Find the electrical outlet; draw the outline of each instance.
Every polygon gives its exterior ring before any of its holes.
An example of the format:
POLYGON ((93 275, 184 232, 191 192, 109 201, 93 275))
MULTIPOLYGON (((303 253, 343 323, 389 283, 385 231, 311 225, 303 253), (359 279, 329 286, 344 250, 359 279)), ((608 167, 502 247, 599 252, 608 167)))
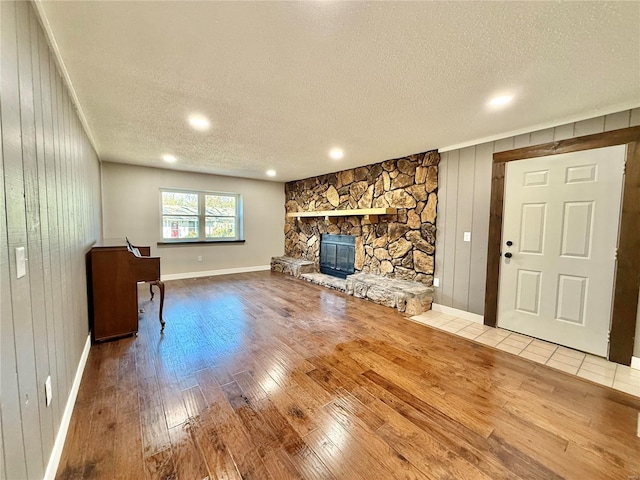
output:
POLYGON ((198 256, 197 259, 198 262, 202 262, 203 258, 202 256, 198 256))
POLYGON ((471 240, 471 232, 464 232, 464 239, 463 237, 464 242, 470 242, 471 240))
POLYGON ((52 391, 51 376, 49 375, 46 380, 45 383, 46 406, 50 406, 52 399, 52 391))
POLYGON ((434 287, 438 287, 440 286, 440 282, 439 278, 434 278, 433 281, 433 285, 434 287))

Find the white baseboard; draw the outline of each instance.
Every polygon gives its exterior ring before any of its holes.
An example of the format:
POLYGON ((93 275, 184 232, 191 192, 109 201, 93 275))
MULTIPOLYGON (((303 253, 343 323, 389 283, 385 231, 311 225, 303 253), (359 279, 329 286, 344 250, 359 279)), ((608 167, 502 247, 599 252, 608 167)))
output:
POLYGON ((224 269, 204 271, 188 272, 173 274, 162 275, 160 279, 164 281, 173 280, 213 276, 260 271, 270 270, 270 265, 261 265, 257 266, 254 266, 224 269))
POLYGON ((84 370, 88 357, 91 346, 91 335, 89 335, 79 362, 75 377, 71 389, 61 421, 60 427, 56 436, 54 445, 47 467, 43 480, 54 480, 61 457, 76 399, 84 370))
POLYGON ((637 369, 640 370, 640 357, 632 357, 631 362, 631 368, 637 369))
POLYGON ((443 305, 433 303, 431 309, 436 312, 452 315, 459 318, 476 323, 483 324, 484 322, 484 316, 465 311, 457 309, 443 305))

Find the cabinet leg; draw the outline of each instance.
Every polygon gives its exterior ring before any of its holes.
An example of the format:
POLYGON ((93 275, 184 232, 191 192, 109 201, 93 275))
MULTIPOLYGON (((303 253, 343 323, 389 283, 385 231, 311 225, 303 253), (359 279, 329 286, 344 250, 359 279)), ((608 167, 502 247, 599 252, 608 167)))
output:
POLYGON ((151 297, 150 300, 152 301, 154 297, 154 293, 153 288, 154 282, 151 282, 149 288, 150 293, 151 297))

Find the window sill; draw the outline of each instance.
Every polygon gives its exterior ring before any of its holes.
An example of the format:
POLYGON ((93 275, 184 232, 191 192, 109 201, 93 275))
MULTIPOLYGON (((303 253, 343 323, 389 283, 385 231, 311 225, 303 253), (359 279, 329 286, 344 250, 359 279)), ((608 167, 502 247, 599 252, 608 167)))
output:
POLYGON ((177 245, 183 246, 184 245, 199 245, 222 244, 244 244, 246 240, 209 240, 205 241, 199 240, 181 240, 177 241, 165 241, 157 242, 158 247, 177 245))

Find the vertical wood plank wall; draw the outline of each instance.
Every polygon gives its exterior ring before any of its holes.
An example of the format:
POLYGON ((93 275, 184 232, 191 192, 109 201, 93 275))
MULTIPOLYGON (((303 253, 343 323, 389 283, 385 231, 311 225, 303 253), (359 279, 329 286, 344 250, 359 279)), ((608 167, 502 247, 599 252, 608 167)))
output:
MULTIPOLYGON (((440 278, 440 287, 435 289, 434 296, 435 303, 482 315, 484 308, 484 296, 486 273, 492 158, 492 153, 523 147, 640 125, 640 108, 626 111, 520 135, 461 149, 441 153, 438 184, 438 205, 435 268, 435 277, 440 278), (463 242, 464 231, 472 232, 471 242, 463 242)), ((636 355, 640 355, 640 344, 636 343, 636 355)))
POLYGON ((98 159, 83 129, 32 6, 27 2, 0 2, 0 25, 2 52, 0 95, 1 122, 0 207, 0 362, 1 434, 0 479, 43 478, 88 332, 85 262, 85 254, 101 232, 100 176, 98 159), (27 260, 27 276, 16 279, 15 247, 25 247, 27 260), (53 402, 46 408, 43 385, 48 375, 52 376, 53 402))

